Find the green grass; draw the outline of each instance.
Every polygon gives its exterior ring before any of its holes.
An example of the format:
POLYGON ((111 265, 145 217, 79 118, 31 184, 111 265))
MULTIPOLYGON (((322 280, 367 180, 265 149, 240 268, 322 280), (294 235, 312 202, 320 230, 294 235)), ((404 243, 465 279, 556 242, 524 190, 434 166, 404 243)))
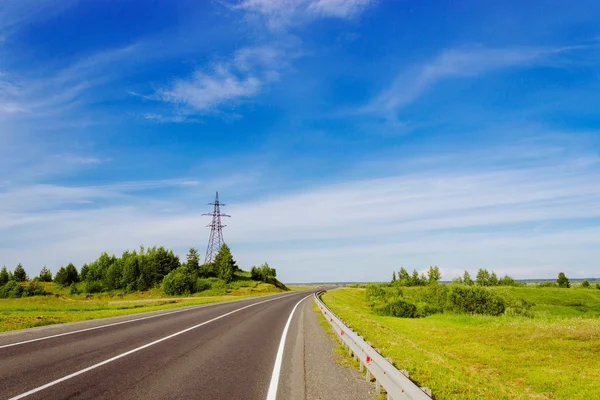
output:
MULTIPOLYGON (((420 386, 431 387, 435 399, 583 399, 600 398, 600 301, 600 290, 591 290, 520 287, 494 288, 503 295, 518 296, 534 302, 533 317, 497 317, 470 315, 438 314, 419 319, 407 319, 374 315, 366 300, 364 289, 343 289, 325 293, 322 298, 332 310, 381 351, 384 356, 392 358, 397 367, 408 370, 411 378, 420 386)), ((404 297, 416 294, 405 289, 404 297)))
POLYGON ((45 283, 46 290, 54 294, 47 296, 38 296, 15 299, 0 299, 0 332, 46 325, 125 315, 171 308, 239 299, 282 292, 282 290, 270 284, 254 282, 244 286, 234 281, 229 289, 224 289, 215 294, 210 291, 200 292, 188 297, 167 297, 157 288, 142 292, 127 294, 120 292, 102 293, 91 295, 82 294, 74 295, 69 295, 69 289, 50 283, 45 283))

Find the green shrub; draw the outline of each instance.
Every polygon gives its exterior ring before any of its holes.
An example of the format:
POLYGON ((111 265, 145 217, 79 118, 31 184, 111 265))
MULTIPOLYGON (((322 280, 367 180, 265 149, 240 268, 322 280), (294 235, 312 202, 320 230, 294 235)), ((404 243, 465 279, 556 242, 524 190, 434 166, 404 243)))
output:
POLYGON ((391 316, 405 318, 412 318, 416 317, 417 313, 417 307, 413 304, 407 302, 398 298, 387 302, 382 306, 378 307, 376 311, 381 315, 391 316))
POLYGON ((104 291, 104 288, 101 281, 86 281, 85 284, 85 292, 88 294, 99 293, 104 291))
POLYGON ((600 283, 596 283, 596 285, 595 285, 597 289, 599 289, 600 291, 600 283))
POLYGON ((203 291, 211 289, 211 283, 209 279, 203 278, 197 278, 196 282, 195 283, 195 292, 203 292, 203 291))
POLYGON ((447 297, 446 309, 451 311, 475 314, 481 314, 497 316, 503 314, 505 310, 505 302, 501 297, 482 287, 474 286, 455 285, 450 288, 447 297))
POLYGON ((24 290, 22 286, 17 282, 13 280, 9 280, 4 286, 0 287, 0 298, 21 298, 24 290))
POLYGON ((366 287, 365 294, 367 298, 368 301, 373 301, 379 299, 385 299, 386 291, 384 290, 382 285, 378 284, 368 284, 366 287))
POLYGON ((581 283, 581 286, 585 288, 589 288, 590 286, 590 285, 589 281, 585 280, 581 283))
POLYGON ((77 283, 72 283, 69 288, 69 294, 74 295, 80 294, 81 292, 79 288, 77 283))
POLYGON ((536 285, 536 287, 540 288, 555 287, 559 287, 558 283, 554 282, 541 282, 536 285))
POLYGON ((440 308, 427 303, 419 303, 416 305, 417 309, 416 310, 415 317, 424 317, 438 313, 440 313, 444 311, 440 308))
POLYGON ((180 267, 168 273, 164 278, 162 284, 162 290, 164 294, 171 295, 189 295, 194 291, 196 282, 192 282, 190 271, 187 267, 180 267))
POLYGON ((24 288, 23 295, 24 296, 43 296, 51 293, 46 292, 43 285, 40 284, 37 278, 33 279, 35 280, 30 281, 28 285, 24 288))
POLYGON ((443 309, 446 303, 447 295, 450 288, 446 285, 431 285, 426 288, 425 294, 425 301, 429 304, 436 309, 443 309))
POLYGON ((523 316, 533 318, 533 313, 529 310, 536 304, 532 302, 525 299, 511 296, 504 296, 505 306, 505 310, 504 315, 509 316, 523 316))

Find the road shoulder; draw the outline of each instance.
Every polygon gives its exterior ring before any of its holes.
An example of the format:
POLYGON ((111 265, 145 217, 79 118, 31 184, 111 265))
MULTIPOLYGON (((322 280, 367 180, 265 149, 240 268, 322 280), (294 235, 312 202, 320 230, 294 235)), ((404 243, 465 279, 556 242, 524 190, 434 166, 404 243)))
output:
POLYGON ((298 314, 294 320, 295 325, 293 333, 288 339, 286 346, 286 354, 278 398, 297 400, 335 400, 340 399, 355 400, 376 399, 375 388, 336 351, 339 345, 335 339, 328 335, 320 324, 320 314, 313 309, 314 301, 310 298, 305 300, 297 310, 298 314))

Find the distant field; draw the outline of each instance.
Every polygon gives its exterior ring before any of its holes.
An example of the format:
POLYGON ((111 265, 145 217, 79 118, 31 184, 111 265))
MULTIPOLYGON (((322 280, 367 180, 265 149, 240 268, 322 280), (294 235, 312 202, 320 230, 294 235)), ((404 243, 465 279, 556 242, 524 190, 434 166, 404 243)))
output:
MULTIPOLYGON (((322 298, 332 310, 388 357, 392 358, 395 365, 410 372, 410 377, 420 385, 430 387, 436 399, 596 399, 600 397, 600 289, 571 289, 520 287, 498 287, 493 289, 526 299, 535 303, 531 310, 533 318, 523 317, 441 314, 416 319, 400 318, 374 315, 366 300, 364 288, 347 288, 325 293, 322 298)), ((405 288, 404 297, 411 297, 411 288, 405 288)))
POLYGON ((127 294, 117 292, 88 295, 83 294, 75 295, 68 294, 68 288, 63 289, 52 283, 45 283, 46 290, 54 294, 47 296, 38 296, 15 299, 0 299, 0 332, 46 325, 124 315, 192 305, 225 301, 276 293, 284 291, 270 284, 258 283, 252 287, 243 287, 228 290, 227 294, 206 296, 201 293, 186 298, 176 297, 172 298, 164 296, 159 289, 153 289, 143 292, 127 294))

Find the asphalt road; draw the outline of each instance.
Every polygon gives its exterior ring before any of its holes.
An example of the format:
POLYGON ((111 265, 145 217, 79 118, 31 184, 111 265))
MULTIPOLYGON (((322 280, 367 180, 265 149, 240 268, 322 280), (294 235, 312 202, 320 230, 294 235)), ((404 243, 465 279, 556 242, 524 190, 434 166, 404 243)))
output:
MULTIPOLYGON (((0 399, 24 398, 37 399, 266 399, 283 333, 292 311, 301 300, 306 298, 298 310, 313 300, 309 296, 313 292, 294 292, 227 303, 213 304, 154 314, 149 319, 140 314, 124 319, 108 321, 98 320, 81 325, 72 324, 0 335, 0 399), (21 341, 43 339, 15 345, 21 341)), ((288 335, 291 339, 284 342, 281 375, 276 382, 295 381, 287 372, 291 351, 286 343, 298 336, 298 317, 301 313, 297 311, 290 321, 288 335)), ((282 393, 287 391, 283 384, 277 388, 278 398, 286 398, 282 393)))

